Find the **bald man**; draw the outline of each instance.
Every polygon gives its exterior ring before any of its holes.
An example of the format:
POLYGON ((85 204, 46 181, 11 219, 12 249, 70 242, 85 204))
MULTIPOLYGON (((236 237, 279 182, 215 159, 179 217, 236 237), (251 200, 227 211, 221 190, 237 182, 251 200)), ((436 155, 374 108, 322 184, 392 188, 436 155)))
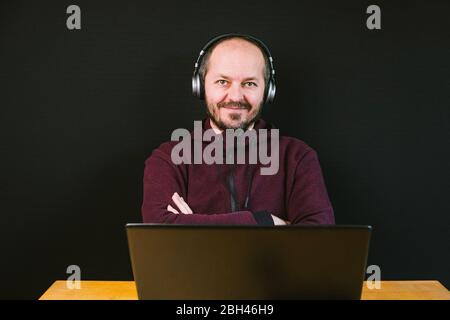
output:
MULTIPOLYGON (((145 162, 144 181, 144 197, 142 207, 143 223, 222 224, 283 225, 290 224, 335 224, 334 213, 327 192, 316 151, 300 140, 292 137, 281 136, 276 142, 276 150, 278 165, 276 173, 269 175, 260 174, 264 163, 225 163, 174 163, 172 153, 178 142, 172 141, 161 144, 145 162)), ((201 147, 203 151, 214 141, 228 141, 224 131, 240 130, 246 133, 253 132, 258 139, 272 139, 259 133, 265 130, 276 130, 273 126, 260 118, 271 70, 268 56, 258 42, 244 36, 231 35, 217 41, 205 52, 199 68, 199 72, 204 90, 207 117, 201 123, 201 134, 213 131, 211 141, 201 141, 201 147)), ((244 148, 247 153, 251 151, 247 143, 244 148)), ((225 156, 230 151, 224 146, 225 156)), ((257 145, 262 143, 258 140, 257 145)))

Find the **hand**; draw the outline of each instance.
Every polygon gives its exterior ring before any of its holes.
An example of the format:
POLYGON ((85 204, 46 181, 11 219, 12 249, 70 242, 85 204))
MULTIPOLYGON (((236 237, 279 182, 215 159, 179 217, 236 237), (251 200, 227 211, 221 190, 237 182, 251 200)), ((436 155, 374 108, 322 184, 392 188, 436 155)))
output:
POLYGON ((167 210, 173 213, 178 214, 181 212, 181 213, 186 214, 193 214, 193 212, 186 202, 185 202, 183 198, 179 196, 180 195, 176 192, 175 192, 172 197, 173 202, 176 204, 178 210, 174 209, 170 204, 167 206, 167 210))
POLYGON ((271 216, 274 222, 274 225, 286 225, 290 224, 290 222, 286 220, 286 221, 272 214, 271 215, 271 216))

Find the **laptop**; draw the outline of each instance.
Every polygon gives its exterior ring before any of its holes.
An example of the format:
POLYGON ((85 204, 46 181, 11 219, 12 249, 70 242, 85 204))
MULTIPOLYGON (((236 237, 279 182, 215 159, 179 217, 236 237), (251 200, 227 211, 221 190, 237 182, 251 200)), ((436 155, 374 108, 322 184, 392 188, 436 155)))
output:
POLYGON ((297 225, 277 226, 217 225, 135 224, 127 224, 126 228, 132 268, 139 299, 190 300, 242 300, 291 299, 360 299, 365 275, 371 230, 371 226, 301 226, 297 225))

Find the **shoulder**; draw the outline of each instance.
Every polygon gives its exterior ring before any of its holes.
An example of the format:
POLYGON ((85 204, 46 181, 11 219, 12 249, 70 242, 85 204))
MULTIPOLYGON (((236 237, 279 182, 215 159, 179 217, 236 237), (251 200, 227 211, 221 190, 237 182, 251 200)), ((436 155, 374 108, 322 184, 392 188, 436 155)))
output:
POLYGON ((292 160, 296 162, 300 161, 307 156, 316 156, 316 151, 304 141, 297 138, 286 136, 280 136, 280 154, 284 154, 292 160))
POLYGON ((153 150, 149 157, 145 160, 145 163, 149 163, 151 161, 155 161, 162 160, 166 162, 171 163, 171 156, 172 150, 174 147, 178 142, 179 141, 168 141, 161 143, 157 148, 153 150))

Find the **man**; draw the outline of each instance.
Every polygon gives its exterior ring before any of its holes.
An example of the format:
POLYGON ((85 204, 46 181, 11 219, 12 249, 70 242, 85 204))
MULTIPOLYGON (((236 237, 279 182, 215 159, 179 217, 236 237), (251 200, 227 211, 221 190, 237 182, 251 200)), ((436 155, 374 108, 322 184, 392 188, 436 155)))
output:
MULTIPOLYGON (((278 167, 276 174, 264 175, 260 173, 264 166, 260 161, 255 164, 247 163, 241 164, 217 163, 211 164, 173 163, 173 152, 178 142, 172 141, 164 143, 146 160, 144 176, 144 197, 142 207, 143 223, 220 224, 248 224, 271 225, 298 224, 334 224, 334 214, 326 189, 316 152, 302 141, 294 138, 281 136, 271 154, 278 155, 276 159, 278 167)), ((231 34, 218 37, 200 54, 194 75, 198 71, 201 84, 193 82, 194 92, 197 88, 197 95, 204 95, 208 117, 202 122, 202 132, 214 130, 215 138, 229 141, 224 132, 239 128, 247 133, 254 133, 260 139, 262 130, 275 130, 272 126, 260 118, 261 109, 270 94, 273 100, 274 90, 274 73, 270 53, 263 43, 250 36, 231 34)), ((208 149, 209 141, 201 141, 202 150, 208 149)), ((250 145, 245 143, 245 152, 250 153, 250 145)), ((231 151, 225 147, 226 156, 231 151)), ((260 140, 255 145, 260 145, 260 140)))

